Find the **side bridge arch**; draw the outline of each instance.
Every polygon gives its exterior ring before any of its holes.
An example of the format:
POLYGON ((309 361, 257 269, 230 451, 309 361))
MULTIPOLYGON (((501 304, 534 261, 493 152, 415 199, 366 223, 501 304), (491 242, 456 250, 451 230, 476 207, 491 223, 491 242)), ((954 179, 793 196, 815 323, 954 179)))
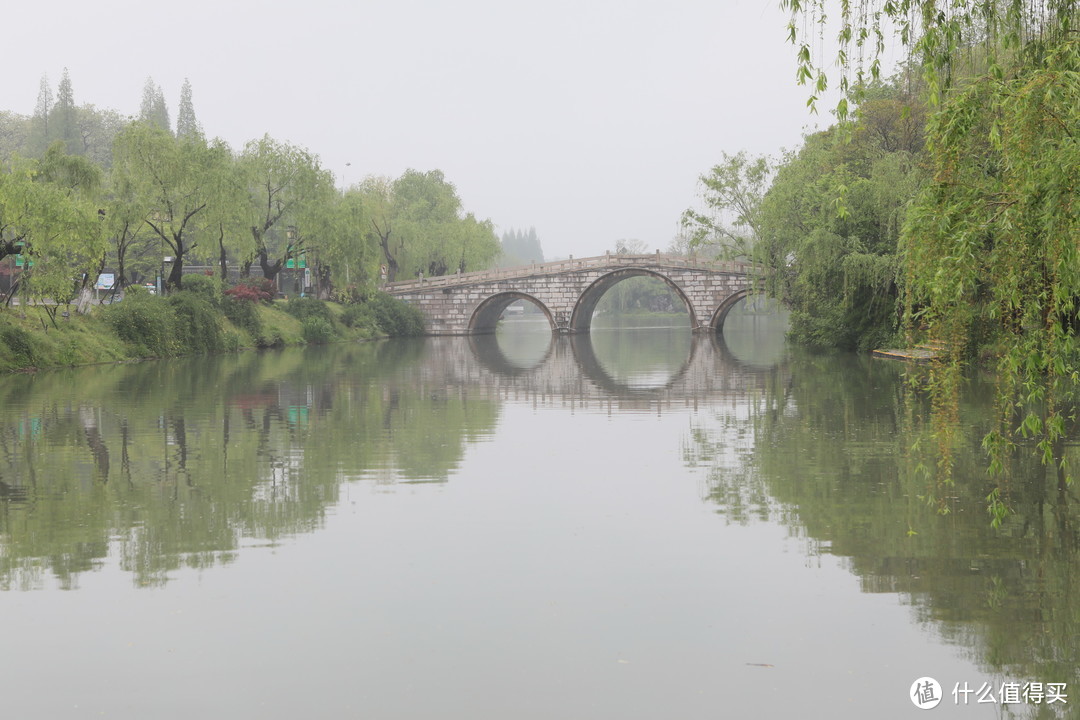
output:
POLYGON ((497 323, 505 309, 515 302, 521 300, 534 304, 544 313, 553 332, 558 329, 555 319, 550 310, 541 300, 530 294, 517 291, 502 291, 494 294, 480 302, 472 314, 468 324, 468 334, 489 334, 495 332, 497 323))
POLYGON ((736 292, 719 304, 711 318, 708 327, 714 333, 718 333, 722 331, 724 322, 727 316, 736 304, 759 291, 752 286, 736 292))

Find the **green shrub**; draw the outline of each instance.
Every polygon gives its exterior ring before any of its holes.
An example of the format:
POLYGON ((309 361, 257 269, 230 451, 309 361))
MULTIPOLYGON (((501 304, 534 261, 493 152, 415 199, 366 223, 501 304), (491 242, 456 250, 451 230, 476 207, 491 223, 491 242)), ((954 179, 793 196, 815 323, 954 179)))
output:
POLYGON ((108 306, 102 310, 102 317, 113 329, 120 339, 132 345, 139 355, 160 357, 172 354, 175 315, 165 298, 150 295, 144 292, 131 292, 129 287, 124 302, 108 306))
POLYGON ((228 353, 238 352, 241 347, 241 335, 234 330, 225 330, 222 335, 223 345, 223 350, 228 353))
POLYGON ((265 335, 261 333, 255 338, 256 347, 263 349, 270 348, 280 348, 285 346, 285 341, 279 329, 273 328, 270 333, 265 335))
POLYGON ((202 296, 190 291, 185 290, 169 295, 168 302, 175 316, 174 326, 178 348, 185 354, 192 353, 219 353, 223 347, 223 338, 220 317, 211 304, 202 296))
POLYGON ((310 297, 297 298, 293 297, 284 306, 284 310, 291 315, 299 320, 304 321, 310 318, 320 318, 330 325, 333 325, 334 320, 329 308, 323 301, 310 297))
POLYGON ((183 291, 199 296, 216 308, 221 307, 223 298, 223 284, 219 278, 203 274, 187 274, 183 276, 182 285, 183 291))
POLYGON ((0 344, 6 345, 11 352, 14 363, 17 367, 33 367, 38 361, 38 357, 33 345, 31 333, 22 328, 5 326, 0 328, 0 344))
POLYGON ((329 342, 333 336, 333 329, 332 325, 321 317, 309 317, 303 321, 303 336, 306 342, 310 344, 325 344, 329 342))
POLYGON ((256 337, 261 333, 262 324, 256 301, 239 298, 233 295, 226 295, 222 301, 222 309, 226 317, 236 326, 245 330, 256 337))
POLYGON ((377 292, 372 297, 369 303, 375 318, 378 328, 390 336, 416 336, 424 333, 424 323, 423 316, 419 309, 382 292, 377 292))
POLYGON ((341 322, 348 328, 352 328, 375 327, 375 320, 372 308, 366 304, 351 304, 344 309, 340 317, 341 322))

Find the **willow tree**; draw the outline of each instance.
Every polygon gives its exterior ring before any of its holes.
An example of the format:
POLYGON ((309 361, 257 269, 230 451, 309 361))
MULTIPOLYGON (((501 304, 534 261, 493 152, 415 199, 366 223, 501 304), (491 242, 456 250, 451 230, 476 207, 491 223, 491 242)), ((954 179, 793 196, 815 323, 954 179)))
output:
POLYGON ((218 201, 221 174, 228 171, 231 159, 227 153, 213 152, 201 136, 175 138, 167 131, 147 122, 134 122, 115 139, 113 181, 116 192, 137 204, 142 221, 164 249, 171 251, 172 265, 166 286, 180 290, 184 262, 197 245, 194 236, 200 217, 209 204, 218 201))
POLYGON ((462 203, 453 184, 448 181, 440 169, 423 172, 411 169, 395 180, 374 177, 366 179, 358 188, 363 200, 370 242, 381 251, 387 270, 387 279, 392 283, 401 271, 409 278, 420 275, 436 276, 485 268, 496 259, 501 249, 490 220, 480 221, 471 214, 462 214, 462 203))
POLYGON ((303 232, 311 237, 309 261, 313 270, 316 292, 320 299, 329 299, 336 288, 342 297, 351 298, 358 294, 363 295, 374 288, 380 261, 379 250, 369 237, 370 220, 365 209, 365 197, 355 186, 340 196, 336 195, 304 224, 303 232))
MULTIPOLYGON (((1075 424, 1080 393, 1080 271, 1077 184, 1080 173, 1080 37, 1080 3, 1076 0, 889 0, 841 4, 838 59, 845 96, 837 110, 844 117, 850 101, 858 102, 865 80, 878 74, 887 31, 894 29, 923 73, 928 103, 937 110, 929 119, 926 138, 934 175, 911 209, 903 235, 903 281, 909 334, 927 336, 947 349, 932 371, 933 425, 939 444, 941 477, 950 480, 952 431, 955 426, 961 373, 966 359, 989 350, 997 364, 999 421, 984 441, 991 473, 997 479, 987 498, 993 521, 999 524, 1008 511, 1008 458, 1022 445, 1034 446, 1045 464, 1054 466, 1061 489, 1071 478, 1064 440, 1075 424)), ((824 16, 825 0, 783 0, 782 5, 793 12, 788 33, 798 47, 799 80, 813 83, 816 93, 828 86, 822 58, 812 55, 812 39, 800 33, 800 20, 810 25, 824 16)))
POLYGON ((248 226, 255 254, 265 278, 274 280, 289 260, 298 258, 305 247, 298 229, 333 201, 333 177, 320 164, 319 158, 303 148, 275 140, 268 135, 260 139, 247 143, 239 160, 249 190, 248 209, 248 226))
POLYGON ((59 305, 70 304, 80 289, 96 278, 107 248, 96 207, 101 173, 82 158, 66 156, 58 146, 40 162, 15 159, 9 166, 0 168, 0 254, 16 251, 26 258, 24 293, 35 299, 54 301, 43 307, 54 323, 59 305))

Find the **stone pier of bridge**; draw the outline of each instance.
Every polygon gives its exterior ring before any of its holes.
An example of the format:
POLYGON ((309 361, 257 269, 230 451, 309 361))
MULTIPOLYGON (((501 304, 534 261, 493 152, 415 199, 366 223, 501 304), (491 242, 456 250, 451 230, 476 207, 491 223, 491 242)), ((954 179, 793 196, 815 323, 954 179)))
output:
POLYGON ((652 276, 663 280, 685 303, 692 327, 696 332, 719 331, 728 311, 754 288, 752 267, 743 263, 698 260, 658 253, 654 255, 613 255, 567 260, 507 269, 475 272, 391 283, 383 287, 385 291, 419 308, 425 317, 427 332, 434 335, 462 335, 494 332, 498 320, 507 306, 518 300, 532 302, 546 315, 554 333, 588 332, 593 312, 603 294, 621 280, 636 276, 652 276))

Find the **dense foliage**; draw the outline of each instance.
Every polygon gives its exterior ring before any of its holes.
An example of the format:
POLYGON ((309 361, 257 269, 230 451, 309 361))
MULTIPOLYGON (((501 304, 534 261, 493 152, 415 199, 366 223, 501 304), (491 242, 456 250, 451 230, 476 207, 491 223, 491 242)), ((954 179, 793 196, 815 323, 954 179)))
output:
POLYGON ((409 168, 399 179, 371 177, 357 187, 367 219, 365 237, 371 246, 379 249, 387 280, 392 281, 424 275, 429 277, 485 268, 499 256, 500 247, 490 220, 478 221, 472 213, 462 214, 462 204, 455 188, 439 170, 420 172, 409 168))
POLYGON ((101 273, 113 274, 117 289, 134 284, 161 284, 167 291, 183 290, 191 264, 210 269, 225 282, 248 277, 253 269, 273 285, 272 294, 312 293, 321 298, 362 296, 374 290, 380 279, 436 275, 485 268, 500 254, 492 223, 466 212, 454 186, 438 171, 407 171, 398 179, 373 178, 341 192, 316 155, 301 147, 265 136, 235 152, 221 140, 207 140, 194 113, 190 83, 184 85, 175 132, 159 86, 148 78, 138 119, 119 122, 116 115, 77 105, 66 70, 55 98, 45 77, 33 118, 0 112, 0 300, 15 293, 30 301, 54 301, 56 308, 79 300, 79 311, 87 310, 95 281, 101 273))
POLYGON ((173 330, 174 317, 168 304, 164 299, 142 293, 130 293, 123 303, 112 305, 102 311, 103 317, 120 339, 132 345, 137 354, 145 356, 169 356, 177 350, 173 330))
POLYGON ((424 319, 419 309, 405 303, 385 293, 379 292, 373 295, 369 303, 373 315, 378 328, 387 335, 396 336, 417 336, 424 333, 424 319))
MULTIPOLYGON (((932 111, 926 124, 930 179, 921 186, 901 235, 901 283, 906 333, 910 342, 928 339, 944 350, 930 373, 931 419, 939 450, 939 478, 951 483, 959 393, 966 361, 986 355, 995 361, 998 381, 998 424, 985 438, 990 470, 998 481, 987 497, 994 523, 1001 523, 1010 505, 1009 459, 1019 447, 1034 446, 1045 465, 1053 467, 1061 490, 1072 477, 1065 438, 1075 425, 1080 394, 1080 348, 1075 334, 1080 327, 1077 186, 1080 158, 1076 137, 1080 115, 1080 4, 1075 0, 927 1, 889 0, 841 5, 838 65, 845 97, 836 111, 845 120, 850 103, 865 104, 867 80, 876 76, 889 22, 894 24, 922 79, 922 96, 932 111)), ((825 14, 825 0, 783 0, 792 13, 791 39, 798 46, 799 76, 821 90, 827 85, 823 58, 813 56, 812 41, 800 29, 799 19, 813 24, 825 14)))
POLYGON ((778 161, 740 154, 728 155, 701 179, 704 209, 687 210, 682 219, 693 251, 706 250, 724 257, 753 261, 764 271, 762 279, 769 293, 783 300, 791 310, 791 337, 801 344, 821 348, 870 349, 888 344, 896 336, 900 325, 898 244, 906 207, 928 176, 923 168, 925 114, 918 98, 905 88, 910 78, 901 78, 893 83, 878 85, 864 93, 864 101, 850 124, 809 135, 800 149, 787 153, 778 161))

